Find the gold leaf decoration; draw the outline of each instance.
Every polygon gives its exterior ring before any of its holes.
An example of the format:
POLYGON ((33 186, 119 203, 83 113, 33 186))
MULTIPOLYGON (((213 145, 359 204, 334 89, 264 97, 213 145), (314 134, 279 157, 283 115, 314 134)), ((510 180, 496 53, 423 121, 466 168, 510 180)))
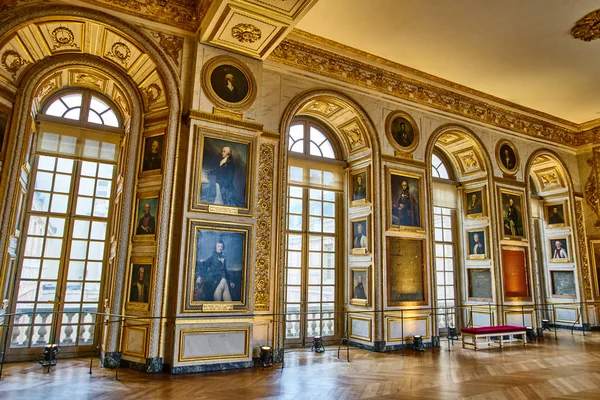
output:
POLYGON ((170 35, 166 35, 160 32, 152 32, 153 36, 159 39, 159 44, 164 51, 168 54, 177 66, 179 66, 179 54, 183 46, 184 40, 180 37, 170 35))
POLYGON ((240 23, 232 28, 232 36, 242 43, 253 43, 261 38, 262 34, 259 28, 251 24, 240 23))
POLYGON ((74 36, 73 32, 69 29, 65 27, 60 26, 51 31, 51 36, 54 44, 52 49, 55 50, 58 48, 67 46, 70 47, 78 47, 74 42, 74 36))
POLYGON ((571 30, 571 34, 574 38, 582 40, 588 42, 600 38, 600 10, 596 10, 588 14, 576 22, 575 26, 571 30))
POLYGON ((586 300, 592 300, 592 292, 590 272, 589 264, 587 254, 585 239, 586 236, 585 231, 585 226, 583 220, 583 213, 581 201, 575 201, 576 211, 577 227, 579 251, 581 258, 581 266, 582 276, 584 287, 584 294, 586 300))
POLYGON ((15 79, 17 72, 24 66, 29 63, 28 61, 23 59, 20 54, 13 50, 6 50, 0 59, 0 62, 3 68, 11 74, 13 79, 15 79))

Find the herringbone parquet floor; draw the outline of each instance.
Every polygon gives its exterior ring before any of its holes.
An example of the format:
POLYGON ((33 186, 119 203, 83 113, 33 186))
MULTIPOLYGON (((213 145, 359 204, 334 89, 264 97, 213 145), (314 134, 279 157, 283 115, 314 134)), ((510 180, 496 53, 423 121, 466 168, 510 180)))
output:
POLYGON ((448 353, 446 343, 438 350, 428 350, 423 354, 411 352, 376 353, 355 349, 350 350, 351 362, 338 360, 334 348, 321 355, 304 351, 287 352, 285 369, 275 367, 176 376, 172 377, 168 374, 146 374, 126 369, 119 370, 120 381, 114 380, 114 370, 99 368, 95 359, 92 376, 88 375, 89 359, 61 360, 51 374, 43 374, 40 367, 31 363, 6 364, 0 387, 0 398, 29 399, 112 399, 262 399, 266 398, 285 399, 464 399, 600 399, 600 333, 587 333, 584 338, 581 333, 561 330, 558 342, 551 336, 525 347, 516 343, 506 346, 502 351, 498 347, 477 351, 462 349, 458 341, 448 353))

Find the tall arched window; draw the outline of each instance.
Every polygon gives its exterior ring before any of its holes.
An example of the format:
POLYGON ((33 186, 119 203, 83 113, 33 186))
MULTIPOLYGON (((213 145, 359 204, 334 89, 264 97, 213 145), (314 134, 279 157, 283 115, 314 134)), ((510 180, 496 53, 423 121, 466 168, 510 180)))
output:
POLYGON ((448 169, 445 164, 439 156, 434 153, 432 156, 432 176, 435 177, 445 179, 450 179, 450 176, 448 172, 448 169))
POLYGON ((342 191, 343 163, 336 160, 337 152, 336 147, 326 130, 314 121, 306 119, 299 119, 292 124, 289 134, 289 158, 286 238, 285 294, 286 312, 291 314, 287 317, 286 332, 286 340, 303 344, 313 336, 321 336, 325 339, 335 339, 338 335, 337 322, 335 318, 337 306, 338 265, 339 261, 338 252, 340 237, 339 220, 342 191))
POLYGON ((72 90, 59 93, 47 102, 38 116, 39 127, 33 143, 33 167, 29 184, 23 240, 21 247, 16 295, 13 304, 14 312, 25 313, 14 318, 10 346, 11 356, 39 354, 39 348, 49 343, 60 344, 62 354, 73 355, 88 354, 95 342, 95 312, 99 309, 104 262, 108 251, 106 243, 120 139, 122 134, 121 119, 116 108, 100 95, 88 90, 72 90))

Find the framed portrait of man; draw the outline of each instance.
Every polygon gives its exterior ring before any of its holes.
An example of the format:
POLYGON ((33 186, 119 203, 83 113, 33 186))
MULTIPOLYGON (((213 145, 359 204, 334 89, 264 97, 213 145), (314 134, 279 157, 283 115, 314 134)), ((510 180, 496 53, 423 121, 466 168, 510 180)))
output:
POLYGON ((566 208, 566 201, 562 201, 560 202, 552 202, 545 205, 546 216, 546 220, 548 227, 562 227, 567 225, 567 220, 565 212, 566 208))
POLYGON ((212 59, 205 63, 202 70, 202 85, 204 92, 211 102, 220 107, 228 109, 241 110, 249 108, 256 98, 256 83, 253 75, 250 69, 241 61, 233 57, 227 56, 220 56, 212 59))
POLYGON ((369 168, 362 168, 362 169, 351 172, 350 177, 350 188, 351 198, 350 205, 353 206, 364 204, 370 201, 370 195, 368 185, 369 168))
POLYGON ((352 305, 365 306, 369 306, 371 297, 370 286, 371 285, 370 278, 370 267, 365 268, 350 268, 350 302, 352 305))
POLYGON ((191 221, 189 255, 190 261, 187 274, 188 288, 186 295, 186 307, 191 310, 197 309, 207 310, 207 304, 221 304, 226 306, 219 311, 232 311, 244 308, 247 303, 246 298, 246 290, 249 260, 248 248, 251 237, 251 226, 244 224, 230 224, 210 222, 191 221))
POLYGON ((549 238, 548 241, 549 249, 550 261, 554 263, 563 263, 571 261, 571 250, 568 244, 568 237, 559 237, 557 238, 549 238))
POLYGON ((416 305, 427 305, 427 285, 425 281, 424 250, 424 239, 419 239, 405 238, 393 236, 388 236, 386 239, 387 255, 386 259, 387 271, 387 302, 388 306, 416 305))
POLYGON ((365 254, 370 253, 370 241, 369 222, 369 218, 362 218, 351 221, 352 227, 352 239, 351 254, 365 254))
POLYGON ((137 206, 137 210, 135 222, 136 224, 134 230, 134 241, 139 241, 154 240, 158 229, 157 220, 158 222, 159 198, 159 192, 138 193, 137 206))
POLYGON ((142 161, 141 168, 141 175, 147 175, 160 174, 162 169, 163 147, 164 134, 160 133, 160 134, 143 137, 142 161))
POLYGON ((527 247, 517 246, 502 246, 501 249, 503 278, 504 294, 505 300, 513 301, 530 300, 529 273, 527 251, 527 247))
POLYGON ((197 145, 198 160, 196 164, 195 195, 192 208, 196 210, 232 214, 249 214, 252 194, 253 158, 253 153, 255 145, 255 139, 247 138, 217 131, 203 130, 199 132, 200 137, 197 145))
POLYGON ((524 239, 526 236, 526 228, 524 214, 525 210, 523 204, 523 196, 521 193, 504 190, 500 190, 501 209, 502 227, 503 233, 505 238, 514 239, 524 239))
POLYGON ((510 175, 514 175, 519 167, 519 156, 516 147, 510 142, 506 140, 502 140, 497 143, 496 149, 496 157, 499 167, 505 174, 510 175))
POLYGON ((487 211, 486 209, 485 194, 485 187, 475 189, 465 190, 464 203, 465 204, 464 209, 466 218, 471 219, 480 218, 486 215, 487 211))
POLYGON ((388 175, 390 200, 389 208, 391 228, 400 229, 409 229, 416 230, 423 229, 423 219, 421 214, 423 201, 423 195, 421 183, 422 181, 421 176, 392 171, 388 171, 388 175))
POLYGON ((154 268, 154 259, 151 257, 132 257, 130 263, 128 293, 125 308, 130 310, 145 311, 149 310, 149 306, 151 302, 151 296, 153 295, 152 286, 152 280, 154 268))
POLYGON ((417 147, 419 140, 418 127, 414 119, 406 113, 401 111, 395 111, 390 113, 386 119, 386 135, 390 143, 396 150, 404 153, 413 151, 417 147))
POLYGON ((478 229, 467 230, 467 236, 469 248, 468 251, 468 259, 485 259, 489 258, 487 248, 487 240, 486 229, 482 228, 478 229))

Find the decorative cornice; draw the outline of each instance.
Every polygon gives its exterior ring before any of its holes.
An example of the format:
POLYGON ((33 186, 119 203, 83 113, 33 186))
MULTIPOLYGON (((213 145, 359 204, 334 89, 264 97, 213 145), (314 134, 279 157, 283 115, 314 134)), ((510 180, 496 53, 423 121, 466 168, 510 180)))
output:
POLYGON ((595 11, 591 12, 580 19, 576 23, 571 30, 571 34, 574 38, 583 40, 587 42, 598 39, 600 38, 600 9, 595 11))
POLYGON ((240 120, 235 119, 216 115, 208 113, 203 111, 197 110, 190 110, 189 114, 189 118, 192 119, 202 120, 210 122, 214 122, 242 128, 257 131, 263 131, 263 125, 258 123, 240 120))
MULTIPOLYGON (((541 139, 569 146, 582 146, 593 142, 600 133, 600 127, 593 125, 595 121, 578 124, 514 104, 392 62, 355 49, 351 49, 357 56, 439 83, 455 88, 457 90, 450 90, 385 69, 344 55, 293 39, 285 39, 267 59, 272 61, 345 82, 464 117, 480 122, 526 135, 537 139, 541 139), (484 101, 458 92, 463 91, 488 100, 484 101), (506 105, 506 109, 490 102, 506 105)), ((345 52, 350 48, 319 37, 319 41, 331 46, 342 47, 345 52)), ((302 32, 303 37, 313 39, 318 37, 302 32)))

